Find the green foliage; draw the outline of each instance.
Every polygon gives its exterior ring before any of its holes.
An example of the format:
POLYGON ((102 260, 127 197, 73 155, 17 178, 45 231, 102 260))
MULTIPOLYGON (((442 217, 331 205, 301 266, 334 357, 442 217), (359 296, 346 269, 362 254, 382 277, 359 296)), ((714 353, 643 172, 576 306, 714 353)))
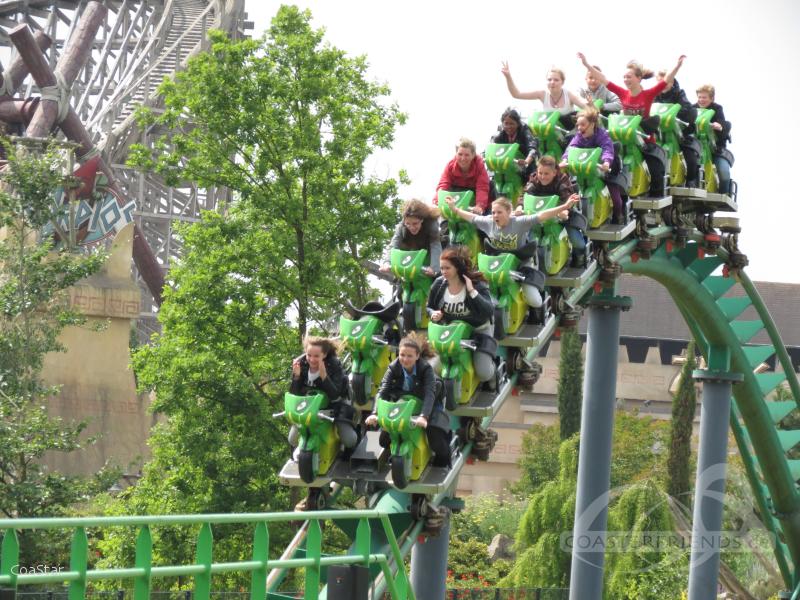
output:
POLYGON ((467 498, 465 508, 460 512, 453 515, 451 529, 451 539, 457 538, 465 540, 474 539, 488 545, 496 534, 502 534, 513 538, 517 529, 520 515, 525 507, 525 503, 517 499, 501 497, 493 494, 484 494, 467 498))
POLYGON ((693 424, 697 399, 695 385, 692 374, 696 367, 695 350, 695 342, 690 342, 686 350, 686 360, 680 372, 680 384, 676 393, 673 398, 670 440, 667 467, 668 472, 667 485, 667 491, 670 495, 686 504, 691 490, 691 443, 693 431, 693 424))
POLYGON ((604 597, 610 599, 651 600, 679 597, 688 579, 688 553, 683 551, 679 538, 674 533, 674 524, 666 496, 651 479, 636 483, 625 489, 609 511, 608 523, 610 532, 614 532, 614 538, 609 537, 609 542, 621 541, 620 533, 630 534, 630 544, 626 546, 609 543, 608 547, 614 549, 606 552, 607 564, 604 597), (658 534, 658 546, 647 539, 654 534, 658 534), (671 538, 674 542, 664 543, 671 538))
POLYGON ((137 147, 131 153, 130 162, 163 174, 169 181, 190 180, 204 187, 225 186, 234 190, 239 201, 233 211, 252 237, 250 250, 262 259, 264 275, 253 285, 268 284, 261 288, 280 302, 276 310, 285 310, 290 303, 302 336, 312 321, 323 322, 348 299, 361 303, 368 292, 365 271, 359 266, 362 259, 378 256, 395 221, 394 199, 397 183, 393 178, 383 181, 364 175, 364 161, 374 150, 391 146, 395 127, 406 119, 396 106, 381 104, 390 91, 386 86, 366 80, 367 63, 364 57, 353 58, 323 42, 323 31, 310 28, 311 13, 283 5, 273 19, 271 27, 261 40, 232 41, 220 32, 210 32, 211 50, 192 59, 187 70, 164 82, 160 89, 166 107, 162 114, 145 114, 142 119, 170 130, 152 149, 137 147))
MULTIPOLYGON (((502 581, 502 585, 512 587, 566 587, 569 582, 571 554, 564 550, 562 536, 571 533, 574 521, 579 436, 575 435, 559 444, 559 430, 557 425, 547 426, 535 425, 523 438, 524 455, 520 462, 523 484, 518 485, 516 492, 530 495, 528 505, 520 522, 516 537, 517 559, 509 575, 502 581), (551 465, 552 457, 557 453, 556 470, 551 465), (526 482, 536 482, 534 487, 526 482)), ((668 433, 668 423, 619 411, 615 415, 612 453, 611 490, 639 482, 658 482, 664 477, 664 458, 653 450, 662 447, 668 433)))
POLYGON ((447 585, 448 589, 473 589, 483 587, 494 587, 507 575, 511 567, 511 562, 507 560, 490 561, 486 544, 474 539, 463 540, 457 537, 451 537, 448 553, 448 562, 447 585))
MULTIPOLYGON (((43 229, 54 222, 62 208, 54 202, 57 188, 67 186, 62 171, 62 158, 53 148, 36 153, 21 149, 15 150, 10 141, 2 140, 9 154, 9 164, 0 174, 0 227, 4 228, 0 246, 0 440, 0 512, 7 518, 56 516, 63 515, 74 505, 109 487, 118 474, 113 469, 103 469, 92 477, 69 476, 49 469, 42 463, 47 453, 70 453, 94 442, 82 435, 87 423, 68 423, 49 414, 48 403, 59 389, 44 384, 41 374, 45 354, 65 350, 57 338, 65 327, 84 323, 86 318, 70 308, 67 288, 95 272, 102 266, 103 256, 98 253, 82 253, 71 247, 56 247, 52 235, 42 235, 43 229)), ((51 537, 40 532, 23 535, 21 541, 21 560, 40 562, 55 555, 61 546, 51 537)))
MULTIPOLYGON (((159 316, 163 334, 135 352, 132 363, 141 389, 156 391, 153 409, 167 417, 150 438, 154 454, 137 486, 111 505, 108 511, 129 514, 241 512, 287 510, 293 502, 276 476, 290 454, 285 423, 270 416, 281 409, 290 377, 291 358, 300 353, 300 339, 312 326, 324 330, 346 299, 362 302, 368 290, 361 259, 378 256, 395 221, 396 180, 379 181, 364 174, 364 160, 376 149, 390 146, 396 125, 405 119, 396 107, 382 105, 389 88, 366 80, 366 60, 350 57, 323 42, 323 31, 310 28, 311 14, 292 7, 280 8, 263 40, 232 41, 219 32, 210 32, 211 50, 192 59, 187 69, 160 87, 166 110, 161 114, 144 113, 141 118, 169 131, 150 148, 138 147, 130 155, 131 162, 163 174, 169 181, 188 180, 202 187, 227 186, 236 200, 221 213, 205 212, 200 222, 180 229, 185 256, 172 269, 159 316)), ((159 532, 160 559, 191 564, 194 532, 172 528, 159 532)), ((219 526, 215 530, 215 561, 248 553, 251 534, 219 526)), ((134 531, 111 533, 102 549, 110 564, 119 558, 130 559, 134 531)), ((289 540, 289 524, 271 528, 271 545, 278 548, 289 540)), ((233 576, 226 583, 233 588, 240 582, 233 576)))
POLYGON ((500 583, 503 587, 566 587, 569 581, 571 553, 562 550, 561 534, 572 530, 574 516, 578 453, 578 436, 562 441, 559 451, 559 471, 558 478, 543 485, 532 495, 520 522, 516 537, 517 558, 509 575, 500 583))
POLYGON ((514 493, 521 497, 526 498, 535 492, 545 483, 554 479, 558 473, 558 450, 560 442, 559 430, 556 426, 534 423, 523 436, 521 457, 519 461, 520 477, 512 486, 514 493))
POLYGON ((646 416, 640 416, 635 412, 631 413, 616 411, 612 450, 611 485, 612 489, 645 479, 655 479, 660 482, 664 480, 666 457, 661 449, 665 448, 669 433, 669 422, 646 416))
POLYGON ((576 328, 562 329, 561 338, 561 348, 559 366, 559 375, 557 395, 560 427, 560 438, 563 440, 580 431, 583 377, 583 359, 581 355, 582 341, 576 328))
MULTIPOLYGON (((656 476, 660 478, 664 476, 664 457, 658 453, 659 448, 664 447, 668 434, 668 423, 648 417, 640 417, 636 414, 617 411, 615 418, 612 453, 611 486, 616 487, 633 481, 640 478, 656 476)), ((543 484, 556 478, 559 468, 558 453, 560 436, 558 425, 533 424, 522 438, 522 456, 519 463, 521 473, 519 480, 511 487, 518 496, 527 497, 539 490, 543 484)))

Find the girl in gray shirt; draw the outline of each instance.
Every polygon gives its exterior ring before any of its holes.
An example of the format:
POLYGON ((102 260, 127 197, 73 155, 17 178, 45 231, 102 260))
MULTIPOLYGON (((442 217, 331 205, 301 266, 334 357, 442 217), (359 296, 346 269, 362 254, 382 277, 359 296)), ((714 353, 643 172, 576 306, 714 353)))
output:
MULTIPOLYGON (((479 216, 455 207, 455 199, 451 197, 446 198, 447 205, 462 218, 473 223, 476 228, 487 234, 487 238, 495 248, 502 251, 516 250, 523 247, 527 242, 528 233, 535 225, 553 218, 566 219, 570 208, 581 199, 573 196, 561 205, 542 211, 535 215, 528 215, 516 216, 512 214, 513 207, 508 199, 503 197, 499 198, 492 203, 492 216, 479 216)), ((522 287, 526 302, 530 307, 538 307, 542 305, 542 298, 538 289, 523 282, 522 287)), ((523 266, 533 267, 529 259, 523 266)))

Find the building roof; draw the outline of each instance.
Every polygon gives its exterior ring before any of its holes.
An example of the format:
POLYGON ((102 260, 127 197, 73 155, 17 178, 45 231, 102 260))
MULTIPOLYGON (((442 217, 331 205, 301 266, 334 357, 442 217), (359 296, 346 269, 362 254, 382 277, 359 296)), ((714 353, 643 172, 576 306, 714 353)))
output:
MULTIPOLYGON (((623 313, 620 323, 620 333, 623 343, 633 350, 632 340, 650 340, 649 344, 662 346, 665 340, 685 341, 689 339, 689 331, 678 310, 665 288, 650 278, 624 274, 620 281, 620 295, 633 297, 633 306, 630 311, 623 313)), ((755 282, 755 286, 769 310, 785 345, 789 351, 796 368, 800 363, 800 284, 769 282, 755 282)), ((672 354, 676 354, 684 344, 678 343, 676 347, 663 348, 662 362, 672 354)), ((754 308, 748 308, 739 318, 743 320, 758 320, 754 308)), ((763 331, 750 342, 756 344, 769 342, 763 331)), ((580 333, 585 333, 587 320, 583 318, 580 325, 580 333)), ((633 362, 644 361, 643 355, 639 358, 630 357, 633 362)))

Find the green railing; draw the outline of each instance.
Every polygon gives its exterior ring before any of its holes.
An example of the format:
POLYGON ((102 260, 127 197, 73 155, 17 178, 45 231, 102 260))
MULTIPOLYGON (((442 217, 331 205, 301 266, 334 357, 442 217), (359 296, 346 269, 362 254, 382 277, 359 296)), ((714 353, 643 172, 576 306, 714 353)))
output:
POLYGON ((251 573, 249 597, 253 600, 267 600, 267 574, 273 568, 305 568, 305 599, 317 598, 320 585, 322 568, 332 565, 379 565, 391 599, 413 600, 414 595, 402 565, 402 555, 388 514, 371 510, 339 510, 311 512, 109 517, 82 518, 4 519, 0 521, 3 538, 0 554, 0 587, 17 590, 25 585, 67 583, 69 600, 81 600, 86 597, 87 583, 106 580, 133 581, 133 600, 147 600, 150 596, 153 578, 181 576, 193 576, 195 600, 210 600, 212 575, 231 572, 251 573), (19 547, 17 530, 74 529, 71 545, 69 570, 40 573, 18 573, 19 547), (89 570, 87 528, 105 528, 110 527, 139 527, 133 567, 89 570), (195 563, 186 565, 152 565, 152 526, 199 525, 195 563), (252 559, 248 561, 213 563, 213 543, 212 526, 216 524, 253 524, 253 546, 252 559), (268 522, 309 521, 305 558, 269 559, 269 533, 268 522), (330 520, 358 520, 352 554, 322 557, 322 531, 319 522, 330 520), (372 553, 371 532, 374 524, 382 528, 390 553, 372 553), (393 574, 391 564, 402 566, 393 574))

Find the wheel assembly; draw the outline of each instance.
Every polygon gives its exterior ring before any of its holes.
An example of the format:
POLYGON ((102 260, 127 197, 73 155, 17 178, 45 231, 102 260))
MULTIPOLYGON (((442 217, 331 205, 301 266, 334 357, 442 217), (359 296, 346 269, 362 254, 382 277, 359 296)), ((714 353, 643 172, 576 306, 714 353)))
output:
POLYGON ((298 469, 301 480, 310 484, 316 477, 314 465, 314 452, 306 450, 300 450, 298 458, 298 469))
POLYGON ((403 327, 404 333, 409 333, 413 331, 417 328, 416 317, 416 306, 412 303, 404 303, 402 310, 403 327))
POLYGON ((405 470, 405 460, 403 456, 397 455, 393 455, 391 458, 391 473, 394 486, 399 489, 403 489, 407 486, 408 482, 405 470))
POLYGON ((429 505, 428 504, 426 496, 421 494, 414 494, 412 497, 412 501, 410 507, 410 514, 415 521, 423 518, 427 515, 429 505))
POLYGON ((371 390, 367 389, 371 386, 371 378, 362 373, 354 373, 352 376, 352 385, 353 399, 357 405, 362 406, 368 402, 371 390))
POLYGON ((494 337, 499 340, 504 338, 506 334, 507 324, 507 311, 498 306, 494 311, 494 337))

